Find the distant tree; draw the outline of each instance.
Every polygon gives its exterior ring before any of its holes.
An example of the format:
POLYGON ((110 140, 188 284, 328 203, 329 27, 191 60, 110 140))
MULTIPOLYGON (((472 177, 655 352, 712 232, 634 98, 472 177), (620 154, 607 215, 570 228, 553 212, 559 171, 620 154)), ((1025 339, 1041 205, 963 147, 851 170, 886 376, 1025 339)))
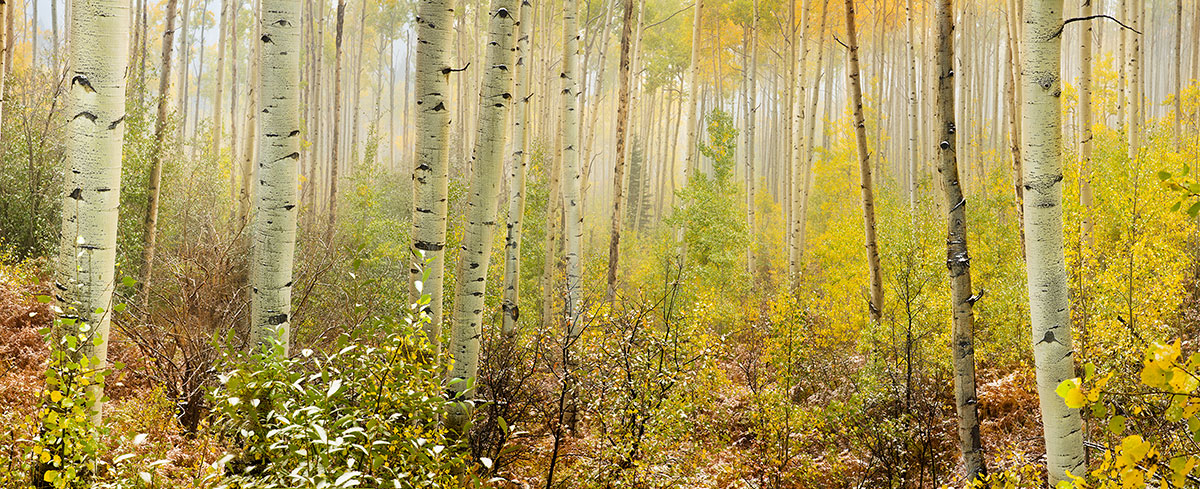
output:
POLYGON ((712 175, 696 171, 689 179, 688 184, 678 192, 678 205, 668 220, 669 223, 682 229, 688 256, 701 266, 714 266, 720 270, 735 265, 744 257, 744 249, 749 239, 746 218, 740 211, 739 190, 734 178, 735 156, 738 133, 731 115, 717 109, 707 116, 707 129, 709 143, 698 145, 698 152, 713 161, 712 175))
POLYGON ((532 76, 530 40, 533 30, 533 8, 530 0, 522 0, 517 21, 519 28, 515 51, 515 76, 513 109, 512 152, 510 167, 510 186, 507 229, 505 248, 504 289, 502 307, 503 317, 502 330, 505 335, 511 335, 515 333, 519 316, 520 290, 521 242, 524 220, 526 193, 526 172, 529 160, 530 115, 529 108, 532 86, 532 76))
POLYGON ((178 0, 168 0, 162 46, 161 68, 159 75, 159 96, 154 134, 154 147, 152 151, 143 234, 142 267, 140 277, 141 301, 143 308, 148 304, 149 290, 156 252, 157 230, 161 185, 162 163, 169 105, 169 92, 175 18, 178 0))

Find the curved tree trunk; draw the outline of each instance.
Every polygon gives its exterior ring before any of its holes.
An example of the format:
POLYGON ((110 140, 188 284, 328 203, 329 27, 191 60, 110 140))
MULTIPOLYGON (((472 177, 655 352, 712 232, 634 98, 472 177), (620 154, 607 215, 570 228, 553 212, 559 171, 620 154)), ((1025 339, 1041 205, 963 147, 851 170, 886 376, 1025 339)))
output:
POLYGON ((144 220, 142 262, 140 277, 140 302, 144 310, 148 304, 150 284, 156 252, 157 224, 160 198, 163 149, 168 113, 170 80, 174 29, 174 21, 176 16, 177 0, 169 0, 167 4, 166 23, 162 43, 162 57, 159 81, 157 112, 148 188, 147 206, 144 220))
POLYGON ((1062 24, 1062 0, 1027 0, 1023 47, 1022 87, 1025 98, 1021 114, 1023 119, 1022 152, 1025 159, 1024 170, 1027 268, 1034 358, 1046 449, 1046 461, 1050 487, 1069 479, 1065 473, 1082 474, 1085 469, 1081 418, 1078 409, 1069 409, 1055 391, 1062 381, 1075 377, 1063 242, 1061 129, 1060 28, 1062 24))
POLYGON ((269 95, 262 98, 261 131, 258 138, 258 176, 255 180, 251 273, 252 286, 251 321, 252 343, 260 345, 277 332, 286 353, 289 345, 291 310, 292 271, 297 227, 297 170, 300 154, 300 52, 301 4, 299 0, 261 0, 259 48, 261 55, 258 83, 259 93, 269 95))
POLYGON ((484 77, 481 88, 477 137, 473 151, 472 174, 466 212, 467 220, 461 249, 456 283, 453 318, 449 350, 453 356, 453 364, 448 374, 447 392, 452 400, 459 401, 451 404, 446 424, 452 432, 461 433, 468 413, 465 409, 473 392, 473 385, 478 373, 480 344, 490 253, 498 206, 498 195, 504 156, 506 116, 512 102, 513 76, 512 72, 515 18, 514 12, 515 0, 494 0, 492 7, 484 77))
POLYGON ((517 21, 519 29, 515 52, 514 115, 512 119, 512 157, 510 171, 510 187, 505 255, 502 333, 506 336, 515 335, 520 313, 520 269, 522 228, 524 224, 526 172, 529 156, 527 151, 529 142, 529 103, 532 97, 531 90, 532 70, 529 64, 530 41, 533 31, 533 10, 530 0, 522 0, 517 21))
POLYGON ((863 111, 854 5, 854 0, 846 0, 846 28, 848 48, 848 80, 850 100, 853 111, 857 150, 859 158, 865 232, 865 244, 870 280, 870 295, 869 310, 871 321, 880 322, 883 298, 882 281, 876 233, 876 222, 875 218, 873 184, 869 149, 867 145, 866 131, 863 111))
POLYGON ((413 176, 414 207, 412 233, 414 249, 423 253, 426 264, 410 269, 411 283, 421 282, 423 272, 429 275, 424 278, 420 292, 414 289, 410 299, 415 303, 420 294, 429 294, 431 299, 426 310, 430 320, 426 327, 429 342, 437 348, 441 337, 444 252, 446 237, 449 153, 447 143, 450 125, 449 97, 450 51, 450 39, 454 5, 454 0, 429 0, 420 2, 417 14, 417 33, 415 94, 417 110, 416 118, 415 161, 413 176))
MULTIPOLYGON (((69 46, 72 75, 68 89, 69 119, 67 130, 60 245, 55 279, 63 319, 76 319, 74 334, 80 334, 79 326, 87 324, 98 341, 84 341, 78 353, 105 365, 114 286, 119 197, 120 193, 129 39, 129 3, 124 0, 76 0, 71 11, 71 28, 73 43, 69 46)), ((103 384, 93 384, 87 388, 93 399, 102 399, 103 384)), ((92 423, 100 426, 102 402, 95 402, 92 423)))
POLYGON ((973 296, 967 237, 966 201, 960 183, 956 152, 957 146, 954 89, 955 82, 953 34, 954 28, 952 0, 939 0, 935 5, 934 14, 937 26, 936 71, 939 80, 936 94, 939 168, 948 205, 946 262, 950 277, 952 319, 953 323, 952 346, 956 410, 959 418, 958 429, 959 440, 968 483, 986 475, 986 466, 983 458, 977 407, 974 348, 973 304, 978 298, 973 296))

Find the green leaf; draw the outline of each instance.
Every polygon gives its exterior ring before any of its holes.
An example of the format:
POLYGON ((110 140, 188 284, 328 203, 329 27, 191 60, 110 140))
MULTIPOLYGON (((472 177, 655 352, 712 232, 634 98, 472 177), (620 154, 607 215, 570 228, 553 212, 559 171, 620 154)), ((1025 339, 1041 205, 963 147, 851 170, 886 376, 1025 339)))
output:
POLYGON ((132 277, 126 276, 122 278, 122 284, 127 287, 132 287, 137 284, 136 283, 136 282, 132 277))
POLYGON ((127 305, 123 303, 119 303, 114 306, 114 311, 118 313, 122 313, 127 309, 127 305))
POLYGON ((53 298, 47 295, 38 295, 37 297, 36 295, 36 300, 40 303, 48 303, 52 302, 53 298))
POLYGON ((1184 165, 1183 163, 1183 168, 1179 175, 1182 176, 1180 177, 1187 176, 1190 172, 1190 166, 1185 163, 1184 165))
POLYGON ((331 398, 335 395, 340 391, 342 384, 341 379, 334 379, 330 384, 326 396, 327 398, 331 398))
POLYGON ((1125 429, 1126 425, 1126 417, 1118 415, 1110 419, 1108 426, 1108 430, 1115 435, 1121 435, 1125 429))
POLYGON ((1165 171, 1160 171, 1156 174, 1160 180, 1165 181, 1171 178, 1172 176, 1173 175, 1169 172, 1165 171))
POLYGON ((1170 210, 1173 212, 1177 212, 1181 209, 1182 201, 1177 201, 1171 206, 1170 210))
POLYGON ((1187 210, 1187 212, 1190 216, 1195 217, 1200 213, 1200 201, 1197 201, 1190 206, 1187 210))

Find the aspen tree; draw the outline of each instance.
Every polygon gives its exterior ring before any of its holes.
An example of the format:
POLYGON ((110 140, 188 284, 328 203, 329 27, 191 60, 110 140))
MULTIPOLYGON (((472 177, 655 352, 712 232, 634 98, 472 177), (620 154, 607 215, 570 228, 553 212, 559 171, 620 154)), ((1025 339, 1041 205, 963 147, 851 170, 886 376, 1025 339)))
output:
MULTIPOLYGON (((822 59, 824 55, 824 43, 820 43, 818 47, 818 55, 808 107, 809 116, 803 129, 804 147, 808 149, 803 156, 802 186, 799 197, 798 217, 795 219, 796 231, 794 242, 798 254, 794 262, 797 267, 802 267, 804 262, 804 255, 807 239, 807 222, 809 199, 813 180, 812 151, 815 129, 815 118, 817 97, 819 85, 822 75, 822 59)), ((818 37, 822 36, 825 29, 828 11, 828 4, 823 4, 818 30, 818 37)), ((806 103, 801 99, 800 104, 806 103)))
MULTIPOLYGON (((1128 158, 1131 160, 1136 158, 1140 149, 1141 113, 1142 108, 1141 65, 1141 35, 1134 33, 1130 36, 1130 51, 1128 61, 1128 91, 1127 100, 1129 107, 1126 112, 1127 118, 1128 158)), ((1140 20, 1143 9, 1140 4, 1140 0, 1136 0, 1130 7, 1132 11, 1130 15, 1129 24, 1135 29, 1142 29, 1140 20)))
MULTIPOLYGON (((75 0, 70 17, 73 42, 69 46, 68 114, 62 211, 58 261, 55 272, 56 293, 61 306, 63 319, 75 320, 71 334, 81 333, 85 324, 97 340, 83 342, 78 354, 91 358, 94 365, 106 365, 115 275, 116 248, 120 191, 129 41, 129 3, 124 0, 75 0)), ((92 423, 98 426, 101 420, 103 384, 88 385, 88 395, 94 399, 92 423)))
POLYGON ((187 109, 188 79, 191 39, 189 38, 190 0, 182 0, 181 23, 180 30, 179 55, 180 59, 179 63, 177 87, 178 119, 178 125, 176 129, 179 140, 182 141, 187 123, 188 113, 187 109))
POLYGON ((936 69, 938 80, 936 93, 939 171, 949 209, 947 224, 947 247, 946 264, 949 272, 953 329, 951 342, 952 346, 956 409, 958 416, 958 435, 968 483, 986 475, 986 466, 983 458, 979 427, 975 379, 973 305, 978 298, 972 295, 972 285, 967 237, 966 201, 960 183, 956 151, 957 147, 954 88, 955 83, 953 34, 954 26, 952 0, 938 0, 935 5, 934 14, 937 26, 936 69))
MULTIPOLYGON (((222 106, 224 98, 223 93, 224 89, 225 69, 226 42, 229 26, 230 4, 237 0, 222 0, 221 15, 218 28, 217 59, 216 90, 213 102, 214 106, 211 148, 212 157, 219 159, 221 154, 221 143, 223 110, 222 106)), ((231 193, 236 186, 231 182, 231 193)), ((231 181, 234 173, 231 166, 231 181)))
POLYGON ((907 166, 907 173, 906 190, 909 202, 909 211, 915 221, 916 213, 918 176, 917 169, 919 159, 918 150, 918 112, 916 62, 916 55, 914 49, 914 39, 913 0, 906 0, 905 6, 906 20, 906 30, 905 61, 907 66, 908 98, 908 124, 906 128, 908 139, 906 150, 907 166))
POLYGON ((568 324, 568 335, 574 339, 579 332, 577 321, 581 288, 581 251, 583 215, 580 206, 580 194, 581 176, 579 166, 579 145, 580 141, 578 108, 580 95, 578 90, 580 43, 577 0, 564 0, 563 33, 563 70, 561 74, 563 103, 562 110, 561 156, 562 160, 561 190, 563 210, 564 261, 566 265, 564 314, 568 324))
POLYGON ((251 11, 252 26, 249 40, 251 51, 251 56, 247 63, 248 78, 247 107, 245 121, 246 139, 243 143, 243 154, 241 158, 241 182, 238 209, 238 222, 244 226, 249 224, 253 186, 256 185, 252 177, 256 174, 253 163, 255 152, 257 148, 258 132, 257 115, 260 109, 260 94, 259 87, 261 52, 262 42, 257 42, 262 36, 258 22, 261 18, 260 5, 261 0, 254 0, 251 11))
POLYGON ((871 175, 870 153, 867 144, 865 122, 863 112, 857 37, 855 21, 854 0, 846 0, 846 28, 848 55, 848 81, 850 100, 853 112, 857 151, 859 157, 865 233, 865 244, 870 280, 870 294, 869 311, 871 320, 877 322, 881 319, 883 297, 882 280, 876 234, 873 182, 871 175))
POLYGON ((808 56, 812 45, 806 38, 808 29, 809 5, 808 0, 800 0, 801 14, 798 41, 802 46, 794 78, 787 83, 795 85, 794 96, 790 99, 792 119, 790 126, 790 159, 787 163, 792 184, 788 206, 790 210, 789 219, 789 274, 793 290, 798 290, 803 266, 802 260, 803 248, 799 234, 800 232, 804 197, 803 186, 808 179, 807 150, 804 143, 803 131, 807 116, 806 111, 806 96, 807 91, 806 76, 808 56))
POLYGON ((688 111, 685 156, 685 182, 699 166, 696 155, 697 136, 699 123, 697 103, 695 96, 699 91, 697 83, 699 68, 699 52, 703 3, 703 0, 696 0, 694 7, 690 62, 688 70, 688 87, 693 93, 693 99, 687 102, 688 111))
POLYGON ((512 100, 513 78, 512 74, 515 18, 514 12, 515 0, 494 0, 491 11, 484 78, 481 86, 478 131, 473 152, 472 173, 466 212, 467 220, 461 249, 456 283, 450 349, 453 356, 453 365, 448 374, 449 384, 447 388, 450 398, 459 402, 452 404, 447 422, 452 431, 460 433, 468 414, 465 408, 473 391, 473 384, 478 372, 483 313, 491 247, 498 205, 497 199, 503 162, 506 132, 504 126, 512 100))
MULTIPOLYGON (((454 0, 427 0, 419 3, 417 14, 416 76, 415 81, 416 122, 415 157, 413 176, 414 207, 412 225, 413 248, 424 254, 428 276, 421 289, 432 298, 425 312, 431 317, 426 331, 431 344, 437 347, 441 338, 444 248, 446 243, 449 149, 447 145, 450 125, 449 95, 450 86, 448 76, 454 71, 450 66, 450 39, 454 7, 454 0)), ((422 279, 421 267, 414 267, 410 272, 412 283, 422 279)), ((414 287, 411 299, 414 303, 417 298, 414 287)))
POLYGON ((140 274, 140 302, 143 308, 148 307, 149 299, 150 283, 153 270, 156 251, 157 226, 161 185, 163 146, 166 135, 174 28, 174 21, 176 16, 177 0, 167 0, 166 25, 162 40, 162 56, 160 72, 156 121, 147 193, 147 205, 145 213, 143 235, 142 266, 140 274))
MULTIPOLYGON (((1090 248, 1092 244, 1093 225, 1092 220, 1092 170, 1091 166, 1093 133, 1092 126, 1092 75, 1091 71, 1092 59, 1092 21, 1084 21, 1083 31, 1080 37, 1080 79, 1079 86, 1080 148, 1080 180, 1079 194, 1080 204, 1084 209, 1081 219, 1080 237, 1081 243, 1085 248, 1090 248)), ((1092 12, 1091 0, 1083 0, 1079 17, 1085 18, 1090 17, 1092 12)))
POLYGON ((251 265, 252 295, 251 301, 252 343, 262 345, 278 328, 279 340, 287 352, 290 335, 292 272, 297 226, 297 167, 300 155, 300 93, 300 0, 261 0, 259 49, 261 56, 258 84, 258 93, 268 95, 261 98, 262 117, 258 142, 258 176, 255 180, 251 265))
POLYGON ((515 75, 511 143, 513 148, 510 166, 510 187, 505 255, 502 333, 508 336, 515 334, 520 312, 520 266, 522 229, 524 223, 526 174, 529 158, 528 152, 529 140, 529 109, 532 74, 529 57, 532 53, 530 47, 533 30, 533 10, 530 0, 522 0, 517 21, 519 28, 515 51, 515 75))
POLYGON ((607 296, 610 301, 615 294, 619 257, 620 236, 622 223, 622 214, 627 138, 628 140, 631 57, 632 32, 634 19, 634 0, 623 0, 624 7, 622 32, 620 43, 618 102, 618 109, 616 117, 616 142, 613 184, 613 206, 611 220, 609 254, 607 276, 607 296))
POLYGON ((342 112, 342 62, 345 8, 345 0, 338 0, 337 4, 334 59, 333 69, 334 73, 333 88, 334 92, 333 111, 332 139, 330 151, 329 195, 327 225, 324 239, 328 243, 332 241, 336 223, 339 174, 339 142, 342 112))
MULTIPOLYGON (((1174 94, 1173 115, 1173 151, 1180 152, 1181 131, 1182 94, 1182 73, 1183 69, 1182 58, 1182 50, 1183 46, 1182 35, 1183 13, 1182 0, 1175 0, 1174 35, 1174 56, 1173 77, 1172 81, 1174 94)), ((1199 45, 1193 49, 1200 49, 1199 45)))
POLYGON ((756 250, 758 234, 755 222, 755 214, 757 203, 757 179, 755 163, 755 142, 757 110, 757 75, 758 53, 759 5, 758 0, 753 0, 750 39, 750 53, 748 83, 746 99, 746 130, 744 150, 746 171, 747 205, 747 226, 750 231, 750 242, 746 249, 747 261, 747 271, 753 280, 757 268, 756 261, 756 250))
POLYGON ((1068 408, 1056 390, 1060 383, 1075 376, 1063 245, 1061 125, 1060 31, 1062 24, 1062 0, 1027 0, 1022 47, 1024 63, 1021 76, 1024 99, 1021 116, 1023 120, 1022 149, 1024 171, 1027 272, 1034 358, 1046 449, 1046 461, 1050 487, 1069 479, 1065 472, 1080 475, 1085 470, 1082 425, 1079 410, 1068 408))
POLYGON ((1009 56, 1009 70, 1004 74, 1006 85, 1006 112, 1009 118, 1010 145, 1012 176, 1018 230, 1021 241, 1021 250, 1024 255, 1025 245, 1024 192, 1022 181, 1021 134, 1021 117, 1018 112, 1022 107, 1020 100, 1020 59, 1018 19, 1019 11, 1015 0, 1007 0, 1008 7, 1006 11, 1008 36, 1007 48, 1009 56))
POLYGON ((8 72, 8 61, 7 52, 10 51, 10 38, 5 27, 11 20, 8 16, 8 0, 0 0, 0 120, 1 122, 4 110, 5 76, 8 72))

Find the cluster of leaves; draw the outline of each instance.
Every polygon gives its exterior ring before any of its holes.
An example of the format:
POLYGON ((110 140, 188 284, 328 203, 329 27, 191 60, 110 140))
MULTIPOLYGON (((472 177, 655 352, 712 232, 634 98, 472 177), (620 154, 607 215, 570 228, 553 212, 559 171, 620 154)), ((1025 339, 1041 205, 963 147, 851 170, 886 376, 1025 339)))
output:
POLYGON ((1140 384, 1130 391, 1114 386, 1114 371, 1099 375, 1092 364, 1085 365, 1084 377, 1064 380, 1056 390, 1068 407, 1081 409, 1102 422, 1106 437, 1119 439, 1098 448, 1104 449, 1103 459, 1086 474, 1073 474, 1074 482, 1068 487, 1085 488, 1108 488, 1141 487, 1151 484, 1163 487, 1180 487, 1193 486, 1200 481, 1192 474, 1200 464, 1200 458, 1190 449, 1200 438, 1200 397, 1196 394, 1200 385, 1200 352, 1183 359, 1180 342, 1154 343, 1147 347, 1140 375, 1140 384))
POLYGON ((230 352, 224 358, 220 385, 213 394, 214 426, 238 451, 220 459, 209 477, 221 480, 219 487, 349 487, 354 486, 412 488, 421 487, 466 487, 474 483, 462 453, 438 421, 446 412, 435 354, 428 345, 419 324, 411 314, 404 321, 379 321, 357 334, 340 336, 335 353, 328 354, 305 349, 297 357, 289 357, 283 345, 275 343, 249 354, 230 352))
MULTIPOLYGON (((734 157, 738 132, 731 116, 726 112, 715 110, 707 117, 707 128, 709 144, 700 144, 699 151, 711 160, 713 165, 711 175, 701 171, 692 171, 687 186, 678 192, 679 205, 668 220, 671 225, 682 227, 689 256, 702 266, 729 272, 742 258, 749 239, 746 220, 740 211, 744 205, 733 177, 735 162, 734 157)), ((727 275, 723 273, 712 278, 719 278, 727 275)))

